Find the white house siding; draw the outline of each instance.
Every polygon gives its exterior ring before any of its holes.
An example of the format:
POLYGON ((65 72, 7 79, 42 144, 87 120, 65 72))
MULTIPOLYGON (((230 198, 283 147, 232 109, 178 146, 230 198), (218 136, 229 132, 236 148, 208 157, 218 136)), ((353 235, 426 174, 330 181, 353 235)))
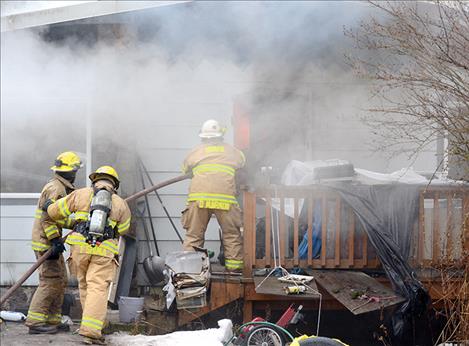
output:
MULTIPOLYGON (((38 197, 33 196, 37 194, 30 194, 22 196, 19 194, 2 194, 0 204, 0 239, 0 285, 7 285, 17 280, 35 261, 35 257, 30 245, 31 237, 31 231, 38 197)), ((25 285, 37 285, 38 281, 38 276, 35 272, 25 283, 25 285)))
MULTIPOLYGON (((158 107, 158 114, 148 118, 137 139, 137 151, 155 183, 180 175, 183 160, 190 150, 200 142, 198 135, 201 126, 204 121, 211 118, 216 119, 228 126, 227 141, 231 142, 233 132, 231 121, 233 103, 231 94, 223 92, 223 86, 219 88, 201 83, 194 82, 180 85, 181 94, 173 95, 171 99, 158 107), (208 92, 206 88, 213 88, 213 92, 208 92), (179 96, 184 102, 178 101, 179 96), (196 90, 203 90, 199 94, 196 90)), ((165 256, 170 252, 182 250, 182 246, 161 205, 154 194, 149 194, 149 200, 160 256, 165 256)), ((164 188, 159 191, 160 196, 182 237, 186 234, 181 225, 181 211, 185 209, 187 192, 190 183, 188 180, 164 188)), ((150 255, 142 225, 139 221, 138 226, 139 245, 138 256, 139 267, 137 275, 139 284, 146 284, 142 265, 143 259, 150 255)), ((213 251, 218 255, 220 243, 216 219, 212 218, 207 229, 205 247, 213 251)), ((150 225, 147 218, 148 230, 152 241, 150 225)), ((153 242, 149 243, 155 253, 153 242)), ((150 185, 146 179, 146 187, 150 185)))

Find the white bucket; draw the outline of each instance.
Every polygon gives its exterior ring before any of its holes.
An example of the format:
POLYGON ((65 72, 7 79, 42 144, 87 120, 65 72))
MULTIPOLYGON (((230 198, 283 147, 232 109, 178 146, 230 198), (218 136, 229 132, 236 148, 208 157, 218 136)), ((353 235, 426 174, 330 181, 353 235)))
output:
POLYGON ((144 297, 127 297, 121 296, 118 303, 119 307, 119 316, 120 322, 125 323, 135 322, 138 312, 142 311, 144 302, 144 297))

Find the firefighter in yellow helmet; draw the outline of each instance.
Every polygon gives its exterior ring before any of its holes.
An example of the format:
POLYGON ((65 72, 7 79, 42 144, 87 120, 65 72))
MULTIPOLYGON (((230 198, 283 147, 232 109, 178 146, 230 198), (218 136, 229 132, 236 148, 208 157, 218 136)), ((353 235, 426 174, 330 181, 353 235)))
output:
POLYGON ((52 247, 52 253, 39 269, 39 285, 33 296, 29 309, 26 322, 30 334, 55 333, 59 330, 66 330, 70 327, 61 324, 61 309, 67 280, 63 256, 64 246, 61 241, 62 227, 71 228, 71 221, 66 218, 57 224, 51 224, 48 220, 46 211, 48 205, 72 192, 74 188, 73 184, 78 170, 82 166, 80 158, 73 152, 68 151, 60 154, 51 169, 54 173, 53 177, 43 188, 36 209, 32 232, 32 248, 37 258, 43 255, 45 251, 52 247))
POLYGON ((131 214, 127 204, 116 192, 120 183, 117 172, 111 166, 102 166, 89 176, 93 186, 79 189, 50 205, 47 210, 50 217, 58 223, 67 219, 73 212, 75 220, 74 232, 69 235, 66 241, 71 247, 71 255, 73 264, 77 271, 81 303, 83 312, 79 334, 84 336, 84 344, 104 344, 104 339, 101 332, 106 318, 108 290, 115 274, 116 262, 115 258, 118 254, 118 238, 129 230, 131 218, 131 214))
POLYGON ((187 207, 183 212, 181 221, 186 231, 186 235, 183 246, 185 251, 193 251, 195 247, 203 247, 204 241, 204 236, 211 214, 215 215, 222 230, 222 239, 224 250, 226 271, 241 271, 243 267, 243 261, 242 242, 240 230, 242 223, 241 211, 236 198, 236 185, 235 178, 238 170, 245 166, 245 157, 241 151, 222 141, 225 131, 216 120, 208 120, 203 125, 199 135, 203 142, 193 149, 184 160, 183 169, 184 173, 193 172, 187 203, 187 207))

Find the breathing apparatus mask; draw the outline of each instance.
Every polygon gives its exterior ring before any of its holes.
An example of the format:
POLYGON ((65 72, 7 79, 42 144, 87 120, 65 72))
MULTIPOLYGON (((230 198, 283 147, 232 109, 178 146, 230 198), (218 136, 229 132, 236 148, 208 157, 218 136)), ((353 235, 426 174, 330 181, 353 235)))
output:
POLYGON ((72 184, 74 183, 76 178, 77 172, 77 170, 72 170, 74 171, 60 172, 58 171, 55 173, 68 181, 72 184))

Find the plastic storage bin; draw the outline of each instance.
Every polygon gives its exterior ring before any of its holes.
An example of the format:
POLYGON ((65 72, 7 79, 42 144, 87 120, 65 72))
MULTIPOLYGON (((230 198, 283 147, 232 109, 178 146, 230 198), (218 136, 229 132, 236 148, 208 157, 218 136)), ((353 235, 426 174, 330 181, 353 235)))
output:
POLYGON ((176 273, 200 274, 202 271, 203 265, 206 260, 207 255, 201 252, 182 251, 180 252, 176 252, 170 253, 166 256, 165 263, 168 266, 176 273))

